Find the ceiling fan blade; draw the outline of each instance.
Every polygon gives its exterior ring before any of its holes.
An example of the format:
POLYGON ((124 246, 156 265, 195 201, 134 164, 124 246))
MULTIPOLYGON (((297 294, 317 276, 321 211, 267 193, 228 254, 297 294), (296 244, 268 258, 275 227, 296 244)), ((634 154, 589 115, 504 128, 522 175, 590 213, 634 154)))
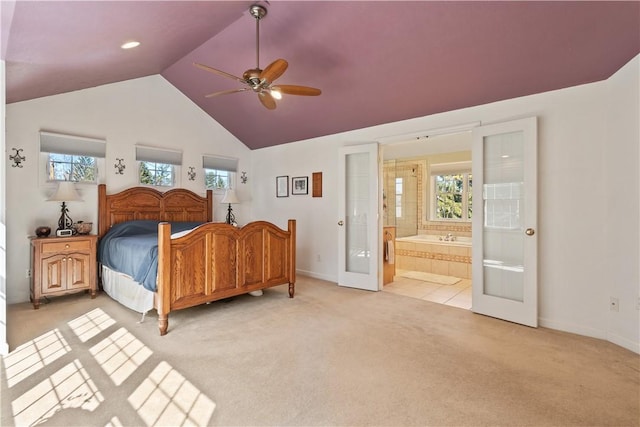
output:
POLYGON ((210 98, 215 97, 222 95, 245 91, 249 90, 248 86, 247 88, 243 88, 227 90, 216 92, 209 94, 205 95, 206 98, 210 98))
POLYGON ((316 88, 304 86, 292 85, 278 85, 270 87, 272 88, 270 89, 278 91, 284 94, 294 95, 313 96, 317 96, 321 94, 321 90, 316 88))
POLYGON ((276 108, 276 103, 274 99, 269 92, 259 92, 258 96, 263 106, 270 110, 272 110, 276 108))
POLYGON ((212 73, 220 75, 225 77, 230 78, 242 83, 246 83, 246 81, 245 80, 241 78, 225 72, 202 64, 197 63, 193 63, 193 65, 199 68, 212 73))
POLYGON ((288 66, 288 62, 283 59, 277 59, 266 67, 260 74, 260 80, 267 82, 267 85, 271 83, 281 76, 286 70, 288 66))

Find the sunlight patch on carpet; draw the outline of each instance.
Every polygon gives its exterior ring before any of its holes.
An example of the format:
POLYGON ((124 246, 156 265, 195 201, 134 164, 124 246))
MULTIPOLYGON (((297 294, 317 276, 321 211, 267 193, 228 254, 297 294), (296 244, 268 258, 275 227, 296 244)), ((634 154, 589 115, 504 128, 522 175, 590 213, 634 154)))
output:
POLYGON ((133 393, 129 398, 129 402, 142 418, 147 425, 207 425, 217 405, 167 363, 163 360, 133 393))

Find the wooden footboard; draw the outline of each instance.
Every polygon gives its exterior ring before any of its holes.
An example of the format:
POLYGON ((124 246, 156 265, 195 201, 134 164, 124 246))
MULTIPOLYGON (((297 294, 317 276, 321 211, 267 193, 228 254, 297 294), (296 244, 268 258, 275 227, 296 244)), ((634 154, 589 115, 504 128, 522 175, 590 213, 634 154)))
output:
POLYGON ((260 221, 251 223, 241 228, 222 223, 212 223, 213 213, 213 193, 208 189, 204 198, 186 189, 173 189, 163 193, 149 187, 135 187, 113 194, 108 194, 104 183, 98 187, 98 234, 101 239, 113 225, 126 221, 144 219, 164 221, 184 221, 207 222, 190 233, 180 238, 171 239, 171 232, 169 223, 159 223, 159 258, 156 300, 161 336, 167 333, 169 312, 236 295, 283 284, 289 284, 289 297, 294 297, 296 261, 296 220, 289 220, 287 232, 268 222, 260 221))
POLYGON ((182 237, 171 239, 170 223, 159 224, 157 304, 160 334, 165 335, 168 328, 168 314, 172 311, 282 284, 289 284, 289 297, 293 299, 295 287, 296 220, 288 220, 288 230, 283 230, 272 224, 264 221, 253 222, 241 228, 222 223, 210 223, 204 224, 182 237))

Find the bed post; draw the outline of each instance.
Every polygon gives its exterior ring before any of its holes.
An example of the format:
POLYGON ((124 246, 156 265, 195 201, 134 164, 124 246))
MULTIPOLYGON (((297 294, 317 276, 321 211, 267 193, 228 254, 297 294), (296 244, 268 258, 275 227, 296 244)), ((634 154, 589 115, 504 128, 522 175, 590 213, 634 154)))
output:
POLYGON ((158 325, 161 336, 166 334, 168 329, 168 315, 170 311, 170 291, 171 269, 171 252, 170 248, 171 242, 171 225, 167 222, 163 222, 158 225, 158 259, 157 282, 157 301, 158 325))
POLYGON ((296 220, 292 219, 288 219, 288 230, 290 234, 289 241, 289 297, 294 298, 296 275, 296 220))
POLYGON ((107 224, 106 188, 106 184, 99 184, 98 187, 98 238, 104 236, 109 229, 109 224, 107 224))

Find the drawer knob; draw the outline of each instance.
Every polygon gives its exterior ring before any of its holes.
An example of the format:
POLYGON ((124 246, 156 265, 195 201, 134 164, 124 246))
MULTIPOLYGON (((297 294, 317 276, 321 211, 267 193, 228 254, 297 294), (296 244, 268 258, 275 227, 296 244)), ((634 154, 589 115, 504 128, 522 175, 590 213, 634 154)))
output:
POLYGON ((67 249, 71 246, 68 244, 66 244, 65 247, 67 249))

